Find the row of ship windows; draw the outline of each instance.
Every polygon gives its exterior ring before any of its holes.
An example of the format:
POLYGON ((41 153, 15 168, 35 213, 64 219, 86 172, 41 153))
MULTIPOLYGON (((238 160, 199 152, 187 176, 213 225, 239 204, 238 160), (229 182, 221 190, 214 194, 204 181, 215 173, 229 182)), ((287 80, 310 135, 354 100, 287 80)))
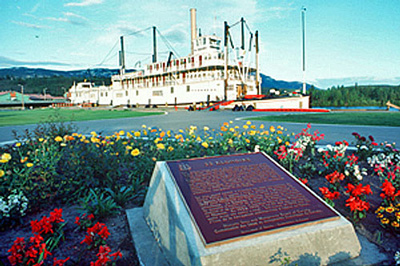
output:
MULTIPOLYGON (((216 91, 216 89, 190 89, 190 85, 188 85, 186 86, 186 90, 187 92, 194 91, 192 92, 211 91, 216 91)), ((160 96, 159 94, 163 95, 162 94, 162 91, 153 91, 153 96, 160 96), (159 92, 161 93, 158 93, 159 92)), ((108 92, 101 92, 100 95, 100 97, 108 97, 108 92)), ((170 89, 170 93, 173 94, 174 94, 174 87, 171 87, 170 89)), ((77 95, 77 97, 82 97, 82 92, 78 92, 77 95)), ((137 89, 136 91, 136 96, 140 95, 139 94, 139 92, 137 89)), ((125 96, 128 96, 128 91, 125 91, 125 96)))
MULTIPOLYGON (((190 57, 186 58, 173 60, 171 61, 171 65, 175 66, 179 66, 179 64, 184 65, 188 62, 194 64, 195 62, 195 58, 193 57, 190 57)), ((147 70, 151 71, 152 70, 158 70, 161 68, 165 68, 167 65, 166 61, 161 63, 158 63, 149 65, 147 66, 147 70)), ((223 59, 223 55, 222 53, 218 53, 218 55, 213 55, 209 54, 205 56, 204 55, 204 60, 219 59, 223 59)), ((200 65, 201 63, 203 58, 200 54, 198 61, 199 59, 200 65)))

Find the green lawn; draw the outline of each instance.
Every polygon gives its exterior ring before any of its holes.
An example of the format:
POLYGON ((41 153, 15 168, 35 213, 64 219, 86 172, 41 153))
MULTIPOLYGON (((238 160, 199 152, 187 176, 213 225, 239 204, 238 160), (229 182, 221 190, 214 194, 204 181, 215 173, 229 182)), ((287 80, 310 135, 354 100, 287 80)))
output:
POLYGON ((333 124, 356 125, 362 125, 385 126, 389 126, 400 127, 400 112, 329 112, 331 113, 295 114, 291 114, 275 116, 267 116, 255 118, 251 118, 251 120, 271 121, 282 122, 297 122, 302 123, 325 124, 333 124))
POLYGON ((45 122, 50 121, 62 121, 66 122, 73 121, 83 121, 105 119, 112 119, 134 117, 155 115, 162 114, 162 112, 142 112, 126 110, 97 110, 75 109, 33 109, 35 110, 13 111, 7 111, 9 110, 0 111, 0 126, 20 125, 27 124, 33 124, 45 122))

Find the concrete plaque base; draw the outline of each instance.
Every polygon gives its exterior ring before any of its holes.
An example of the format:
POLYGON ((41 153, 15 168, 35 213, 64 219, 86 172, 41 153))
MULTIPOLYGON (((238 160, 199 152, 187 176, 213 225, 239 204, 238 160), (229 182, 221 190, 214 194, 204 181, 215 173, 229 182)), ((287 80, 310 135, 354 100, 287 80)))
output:
POLYGON ((157 162, 150 184, 143 208, 144 217, 161 249, 171 265, 271 265, 280 265, 284 258, 290 257, 291 261, 303 265, 324 265, 359 256, 361 248, 351 223, 338 214, 338 219, 277 232, 243 239, 214 246, 206 247, 196 225, 168 168, 166 162, 157 162))

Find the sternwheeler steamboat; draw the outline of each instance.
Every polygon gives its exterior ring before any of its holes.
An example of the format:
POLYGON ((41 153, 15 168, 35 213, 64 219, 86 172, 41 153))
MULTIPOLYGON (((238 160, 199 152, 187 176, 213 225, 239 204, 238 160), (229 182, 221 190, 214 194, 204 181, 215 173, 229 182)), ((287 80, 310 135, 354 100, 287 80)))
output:
MULTIPOLYGON (((69 90, 69 98, 72 104, 83 104, 121 106, 143 106, 150 107, 170 105, 170 106, 198 104, 203 106, 218 105, 230 106, 247 99, 257 100, 261 93, 261 86, 259 68, 259 43, 258 30, 253 34, 243 18, 232 26, 224 21, 224 34, 223 38, 213 35, 199 35, 196 24, 196 9, 191 8, 190 12, 191 44, 191 52, 187 57, 174 58, 171 51, 167 61, 157 61, 156 30, 153 26, 153 51, 152 62, 143 68, 128 72, 125 68, 124 41, 121 36, 120 67, 120 74, 111 76, 111 86, 95 86, 90 82, 81 82, 73 85, 69 90), (241 25, 241 47, 235 47, 230 29, 237 25, 241 25), (248 35, 249 45, 245 48, 245 30, 248 35)), ((296 108, 308 108, 308 97, 295 99, 291 104, 296 108)), ((252 107, 263 105, 262 101, 251 103, 252 107)), ((277 108, 282 105, 278 103, 271 106, 277 108)), ((286 105, 290 102, 286 100, 286 105)))

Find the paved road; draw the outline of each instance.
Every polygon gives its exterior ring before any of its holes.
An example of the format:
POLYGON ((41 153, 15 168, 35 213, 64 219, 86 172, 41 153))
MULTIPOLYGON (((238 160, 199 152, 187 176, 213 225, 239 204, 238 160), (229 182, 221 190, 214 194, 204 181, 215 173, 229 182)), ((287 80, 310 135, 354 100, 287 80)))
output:
MULTIPOLYGON (((78 128, 78 132, 88 134, 92 131, 101 132, 104 134, 111 134, 117 131, 122 130, 128 131, 140 129, 143 124, 150 127, 157 127, 166 130, 171 130, 176 131, 179 129, 184 129, 191 125, 195 125, 199 128, 206 126, 219 129, 223 122, 234 121, 234 123, 240 126, 247 121, 243 119, 259 116, 272 115, 280 115, 283 113, 259 112, 232 112, 228 111, 204 112, 171 111, 164 115, 145 117, 125 118, 119 119, 73 122, 78 128)), ((357 132, 363 136, 373 135, 378 142, 388 141, 390 143, 400 143, 400 127, 353 126, 341 125, 324 125, 314 124, 311 131, 318 130, 326 135, 325 139, 319 144, 332 144, 336 141, 345 139, 350 142, 355 139, 350 133, 357 132)), ((14 130, 21 134, 27 129, 32 131, 37 125, 25 125, 23 126, 18 126, 0 127, 0 143, 14 140, 12 131, 14 130)), ((298 133, 307 125, 304 123, 294 123, 266 122, 252 121, 257 125, 263 124, 266 126, 275 125, 273 126, 281 125, 290 132, 298 133)))

